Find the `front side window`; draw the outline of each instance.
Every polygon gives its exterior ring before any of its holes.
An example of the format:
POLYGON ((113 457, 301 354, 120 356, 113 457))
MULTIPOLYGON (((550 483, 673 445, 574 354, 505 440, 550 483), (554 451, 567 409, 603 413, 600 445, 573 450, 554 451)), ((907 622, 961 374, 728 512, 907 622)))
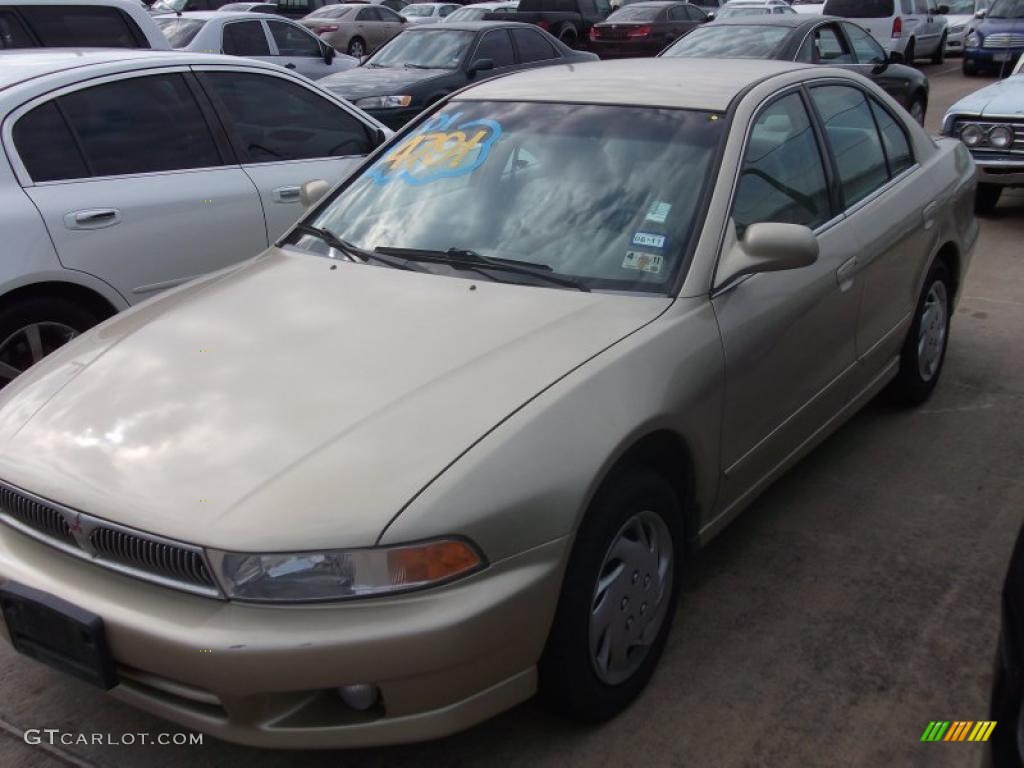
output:
MULTIPOLYGON (((551 275, 570 276, 590 287, 664 293, 682 267, 702 220, 703 188, 715 175, 715 156, 727 128, 719 113, 634 107, 506 102, 452 102, 416 130, 399 138, 374 164, 360 174, 310 222, 362 248, 395 247, 435 250, 468 249, 484 256, 530 262, 551 275)), ((325 256, 329 252, 321 242, 303 236, 296 243, 325 256)), ((458 272, 429 264, 431 271, 480 278, 478 273, 458 272)))
POLYGON ((881 47, 868 32, 852 23, 844 23, 843 26, 852 46, 858 63, 863 64, 884 64, 887 60, 887 55, 881 47))
POLYGON ((489 31, 481 38, 474 55, 474 60, 489 59, 493 61, 495 69, 510 66, 514 63, 514 58, 510 40, 507 30, 503 29, 489 31))
POLYGON ((411 31, 403 32, 382 48, 367 62, 367 67, 407 67, 427 69, 456 69, 462 61, 474 39, 474 33, 460 30, 433 30, 411 31))
POLYGON ((734 203, 733 218, 740 238, 750 224, 762 222, 794 223, 816 228, 831 218, 830 202, 822 158, 812 126, 800 95, 793 93, 779 99, 767 107, 756 119, 745 153, 734 203))
POLYGON ((4 49, 34 47, 35 42, 18 17, 13 11, 0 10, 0 50, 4 49))
POLYGON ((223 31, 223 52, 230 55, 245 56, 270 56, 270 50, 262 24, 258 21, 246 21, 244 22, 233 22, 225 25, 223 31))
POLYGON ((847 49, 846 43, 839 33, 838 29, 832 25, 819 27, 812 32, 813 45, 813 54, 815 63, 839 63, 853 63, 853 57, 847 49))
POLYGON ((681 39, 661 55, 671 57, 726 58, 771 58, 774 52, 783 42, 790 32, 789 28, 764 25, 728 25, 718 26, 710 25, 697 28, 681 39))
POLYGON ((278 77, 247 73, 205 72, 200 75, 203 83, 221 103, 241 149, 251 162, 268 162, 366 154, 372 147, 368 131, 360 121, 339 107, 306 88, 278 77))
POLYGON ((116 8, 100 6, 23 5, 19 9, 44 47, 91 47, 150 48, 145 37, 132 20, 116 8))
POLYGON ((914 0, 914 10, 916 14, 923 15, 927 15, 928 11, 928 6, 926 0, 914 0))
POLYGON ((555 59, 560 56, 553 46, 541 33, 528 29, 517 28, 510 30, 514 42, 518 50, 521 63, 529 63, 535 61, 555 59))
POLYGON ((322 51, 318 42, 311 35, 291 24, 279 21, 268 21, 267 23, 278 49, 279 54, 283 56, 295 56, 318 57, 322 55, 322 51))
POLYGON ((173 49, 184 49, 193 41, 206 22, 200 19, 188 18, 175 16, 171 17, 162 17, 155 20, 161 31, 167 39, 173 49))
POLYGON ((889 180, 885 156, 872 114, 864 94, 857 88, 845 86, 820 86, 811 89, 811 98, 819 114, 838 169, 839 179, 846 205, 850 206, 865 198, 889 180))

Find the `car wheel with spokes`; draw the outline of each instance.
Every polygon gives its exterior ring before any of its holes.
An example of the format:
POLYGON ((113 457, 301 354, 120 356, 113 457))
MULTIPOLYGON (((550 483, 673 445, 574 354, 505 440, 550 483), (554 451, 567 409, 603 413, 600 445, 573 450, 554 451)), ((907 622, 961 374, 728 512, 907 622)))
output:
POLYGON ((909 108, 909 112, 913 119, 920 125, 924 125, 926 114, 926 102, 919 96, 914 99, 909 108))
POLYGON ((953 301, 952 281, 945 262, 937 261, 932 267, 925 281, 912 323, 901 353, 899 371, 891 386, 891 391, 898 401, 911 405, 923 402, 930 396, 938 381, 946 354, 953 301))
POLYGON ((364 42, 360 38, 355 38, 348 44, 348 54, 359 59, 366 54, 366 50, 364 42))
POLYGON ((0 387, 4 386, 27 369, 102 319, 90 310, 61 298, 38 297, 17 301, 0 311, 0 387))
POLYGON ((660 656, 675 613, 681 576, 680 563, 683 544, 681 511, 673 487, 659 475, 645 468, 632 468, 613 475, 595 499, 578 532, 566 572, 554 622, 540 665, 540 689, 545 700, 561 713, 585 721, 601 721, 616 714, 630 704, 646 685, 660 656))

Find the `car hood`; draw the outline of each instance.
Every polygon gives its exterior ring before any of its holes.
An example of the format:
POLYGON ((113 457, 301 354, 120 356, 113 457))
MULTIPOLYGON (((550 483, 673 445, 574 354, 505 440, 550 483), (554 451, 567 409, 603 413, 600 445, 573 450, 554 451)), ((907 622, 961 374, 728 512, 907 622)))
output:
POLYGON ((1017 18, 1009 19, 995 18, 991 19, 987 18, 980 21, 977 30, 983 37, 989 34, 995 33, 1014 32, 1024 32, 1024 18, 1017 18))
POLYGON ((117 316, 53 354, 7 388, 0 397, 0 479, 101 518, 199 545, 244 551, 279 551, 371 545, 405 504, 487 432, 555 381, 661 314, 670 298, 602 294, 447 277, 330 260, 293 251, 273 249, 245 264, 165 294, 117 316))
POLYGON ((1008 116, 1024 114, 1024 75, 1019 74, 998 81, 975 92, 955 103, 946 114, 967 114, 981 117, 998 116, 1008 116))
POLYGON ((956 14, 952 15, 947 15, 946 18, 948 27, 952 28, 959 25, 965 25, 971 22, 975 18, 973 14, 956 14))
POLYGON ((319 85, 351 101, 368 96, 391 95, 400 95, 404 89, 430 79, 450 74, 454 70, 436 69, 393 68, 375 68, 367 66, 362 66, 342 73, 331 75, 318 81, 319 85))

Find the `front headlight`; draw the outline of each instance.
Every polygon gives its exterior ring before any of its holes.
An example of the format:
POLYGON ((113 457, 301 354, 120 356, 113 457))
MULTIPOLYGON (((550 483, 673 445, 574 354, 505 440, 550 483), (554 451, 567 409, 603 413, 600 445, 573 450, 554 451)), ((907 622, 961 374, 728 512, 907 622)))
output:
POLYGON ((960 131, 960 140, 967 146, 972 148, 978 146, 981 142, 983 138, 983 132, 979 126, 972 123, 970 123, 963 126, 960 131))
POLYGON ((387 96, 376 96, 359 99, 355 102, 355 106, 362 108, 393 108, 409 106, 412 100, 411 95, 391 95, 387 96))
POLYGON ((456 539, 441 539, 402 546, 311 552, 262 554, 209 551, 210 561, 228 597, 233 599, 263 602, 298 602, 340 600, 402 592, 437 585, 477 571, 485 565, 482 555, 467 541, 456 539))
POLYGON ((993 128, 989 131, 988 138, 988 143, 993 147, 997 149, 1005 149, 1013 144, 1013 132, 1009 127, 1000 125, 993 128))
POLYGON ((966 28, 966 24, 954 25, 956 26, 951 27, 950 32, 953 34, 958 34, 963 32, 966 28))
POLYGON ((965 47, 972 47, 970 48, 978 47, 980 43, 980 39, 978 33, 972 32, 966 36, 965 47))

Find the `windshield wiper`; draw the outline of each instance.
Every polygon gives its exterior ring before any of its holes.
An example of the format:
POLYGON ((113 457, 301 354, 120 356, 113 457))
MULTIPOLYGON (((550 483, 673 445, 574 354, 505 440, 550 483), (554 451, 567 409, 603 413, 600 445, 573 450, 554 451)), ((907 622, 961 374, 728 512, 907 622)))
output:
POLYGON ((572 278, 553 274, 549 265, 485 256, 469 249, 450 248, 446 250, 436 250, 380 246, 374 249, 376 253, 394 256, 415 261, 422 261, 445 264, 457 269, 487 269, 528 276, 557 285, 585 292, 590 290, 585 284, 572 278))
POLYGON ((328 230, 300 222, 295 225, 295 231, 315 237, 334 249, 342 253, 351 261, 358 263, 365 263, 372 260, 393 268, 415 271, 424 271, 407 263, 397 262, 390 259, 383 258, 377 253, 363 249, 339 237, 328 230))
POLYGON ((426 65, 409 63, 405 63, 403 66, 407 68, 421 69, 426 70, 435 68, 426 65))

